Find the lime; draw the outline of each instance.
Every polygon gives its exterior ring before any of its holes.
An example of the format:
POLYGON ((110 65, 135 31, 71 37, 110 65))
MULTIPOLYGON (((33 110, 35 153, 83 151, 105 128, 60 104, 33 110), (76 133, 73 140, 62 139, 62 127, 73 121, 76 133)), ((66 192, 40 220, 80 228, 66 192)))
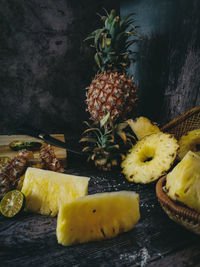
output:
POLYGON ((25 144, 27 149, 32 151, 39 150, 42 145, 40 142, 26 142, 25 144))
POLYGON ((12 190, 5 194, 5 195, 2 199, 0 203, 0 208, 2 215, 3 215, 7 217, 13 217, 19 213, 23 208, 25 203, 25 198, 22 192, 18 190, 12 190))
POLYGON ((17 151, 25 148, 26 146, 25 147, 25 142, 20 140, 16 140, 12 142, 9 144, 9 147, 13 150, 17 151))
POLYGON ((40 142, 31 142, 33 141, 29 142, 31 141, 26 142, 21 140, 16 140, 12 142, 9 145, 9 147, 13 150, 18 151, 23 149, 27 149, 32 151, 39 150, 42 145, 40 142))

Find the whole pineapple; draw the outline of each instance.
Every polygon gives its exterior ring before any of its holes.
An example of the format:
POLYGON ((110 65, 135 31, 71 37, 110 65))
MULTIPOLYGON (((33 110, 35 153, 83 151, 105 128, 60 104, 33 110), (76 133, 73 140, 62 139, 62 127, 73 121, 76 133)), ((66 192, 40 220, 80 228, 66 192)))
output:
POLYGON ((130 18, 132 14, 127 16, 122 19, 117 15, 115 10, 113 10, 106 16, 102 16, 101 19, 105 22, 103 27, 92 32, 85 40, 94 39, 94 46, 96 50, 95 61, 98 66, 99 70, 89 87, 87 87, 86 100, 89 112, 93 121, 97 122, 105 116, 109 112, 113 120, 120 118, 125 119, 130 111, 134 111, 136 107, 137 96, 136 91, 136 85, 133 81, 133 77, 129 78, 126 73, 126 70, 130 65, 131 60, 130 55, 134 53, 127 48, 131 45, 139 40, 136 28, 133 24, 134 20, 130 18))

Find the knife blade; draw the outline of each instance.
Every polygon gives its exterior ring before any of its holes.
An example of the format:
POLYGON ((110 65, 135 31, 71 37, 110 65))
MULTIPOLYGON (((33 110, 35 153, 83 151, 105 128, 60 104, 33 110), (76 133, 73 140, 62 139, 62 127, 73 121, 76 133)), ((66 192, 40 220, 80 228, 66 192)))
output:
POLYGON ((24 134, 32 136, 40 139, 49 144, 62 148, 66 149, 68 153, 69 152, 79 156, 87 156, 81 151, 77 151, 72 149, 68 147, 66 143, 62 141, 57 139, 46 133, 45 132, 38 129, 34 128, 30 126, 23 126, 18 129, 19 132, 24 134))

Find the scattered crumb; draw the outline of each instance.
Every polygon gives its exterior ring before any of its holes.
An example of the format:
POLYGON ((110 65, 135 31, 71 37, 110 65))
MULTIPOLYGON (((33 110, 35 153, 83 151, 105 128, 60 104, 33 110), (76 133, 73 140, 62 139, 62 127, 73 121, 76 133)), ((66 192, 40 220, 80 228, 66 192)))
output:
POLYGON ((135 262, 135 263, 139 264, 140 267, 145 267, 149 258, 150 258, 150 256, 146 247, 145 247, 141 249, 140 248, 139 252, 133 254, 129 253, 120 254, 120 260, 129 261, 135 262))
POLYGON ((150 257, 149 253, 148 255, 148 251, 145 247, 141 249, 140 252, 141 261, 140 266, 142 267, 146 266, 147 262, 150 257))

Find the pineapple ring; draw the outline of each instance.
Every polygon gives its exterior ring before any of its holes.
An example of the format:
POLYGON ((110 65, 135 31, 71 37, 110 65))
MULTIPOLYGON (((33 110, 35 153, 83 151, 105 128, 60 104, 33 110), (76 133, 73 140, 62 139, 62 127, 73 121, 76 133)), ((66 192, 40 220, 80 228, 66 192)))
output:
POLYGON ((178 152, 178 156, 181 160, 186 155, 188 151, 191 151, 197 153, 200 157, 200 129, 196 129, 196 130, 189 131, 189 132, 181 137, 179 141, 179 145, 180 147, 178 152))
POLYGON ((152 182, 157 179, 168 171, 172 165, 176 157, 178 148, 178 143, 176 139, 172 135, 163 133, 154 133, 156 134, 149 135, 145 137, 141 140, 137 142, 135 146, 131 149, 125 159, 122 163, 123 172, 128 180, 131 182, 140 183, 148 183, 152 182))

